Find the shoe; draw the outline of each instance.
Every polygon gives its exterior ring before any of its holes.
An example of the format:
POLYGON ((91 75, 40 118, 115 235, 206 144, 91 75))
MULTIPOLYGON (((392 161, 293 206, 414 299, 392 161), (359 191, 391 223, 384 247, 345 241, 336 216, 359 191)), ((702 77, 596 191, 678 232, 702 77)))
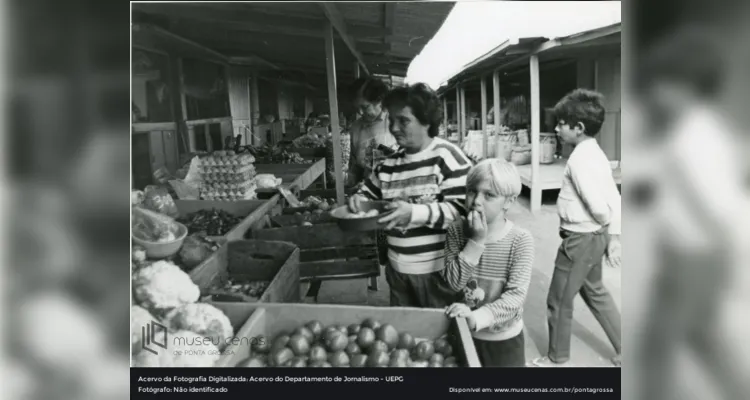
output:
POLYGON ((531 362, 532 365, 536 367, 560 367, 567 366, 566 363, 559 363, 555 362, 545 355, 544 357, 540 357, 535 359, 531 362))

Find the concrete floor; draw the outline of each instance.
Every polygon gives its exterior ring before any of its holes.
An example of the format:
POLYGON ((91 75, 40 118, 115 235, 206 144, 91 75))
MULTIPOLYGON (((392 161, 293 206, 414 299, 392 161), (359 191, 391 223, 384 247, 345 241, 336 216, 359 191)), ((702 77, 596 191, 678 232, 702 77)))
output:
MULTIPOLYGON (((533 274, 524 314, 527 361, 531 360, 547 352, 546 298, 551 276, 554 270, 554 260, 561 241, 558 235, 559 224, 554 203, 554 193, 545 192, 542 210, 535 216, 528 211, 528 193, 524 192, 518 202, 510 211, 509 218, 532 233, 535 239, 536 250, 533 274)), ((571 345, 571 360, 567 365, 580 367, 611 366, 609 359, 615 355, 614 351, 600 326, 578 295, 575 304, 573 334, 571 345)), ((385 278, 382 273, 379 280, 379 290, 375 292, 367 290, 367 281, 359 280, 324 282, 319 293, 318 303, 388 306, 389 292, 385 278)), ((604 282, 620 308, 621 302, 621 287, 620 270, 604 266, 604 282)), ((307 288, 302 288, 304 294, 307 288)))

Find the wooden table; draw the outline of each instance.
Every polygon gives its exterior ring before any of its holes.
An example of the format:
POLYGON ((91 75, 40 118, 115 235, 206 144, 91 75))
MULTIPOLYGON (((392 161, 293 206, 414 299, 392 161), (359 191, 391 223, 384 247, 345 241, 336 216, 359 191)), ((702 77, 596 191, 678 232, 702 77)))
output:
POLYGON ((325 169, 326 165, 325 158, 321 158, 311 164, 255 164, 256 174, 272 174, 278 178, 282 178, 282 185, 289 189, 295 189, 302 190, 306 189, 322 176, 325 183, 325 169))

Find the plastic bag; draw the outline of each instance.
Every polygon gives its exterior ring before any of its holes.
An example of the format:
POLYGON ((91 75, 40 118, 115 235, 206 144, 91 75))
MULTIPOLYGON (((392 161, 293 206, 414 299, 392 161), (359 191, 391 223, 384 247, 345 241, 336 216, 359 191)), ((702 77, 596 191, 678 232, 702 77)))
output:
POLYGON ((145 197, 143 203, 143 207, 150 210, 160 213, 173 218, 177 218, 179 214, 176 204, 166 188, 150 185, 145 188, 145 197))
POLYGON ((173 218, 167 216, 142 207, 135 207, 133 210, 132 220, 133 236, 143 240, 156 243, 169 242, 176 240, 178 233, 179 227, 173 218))

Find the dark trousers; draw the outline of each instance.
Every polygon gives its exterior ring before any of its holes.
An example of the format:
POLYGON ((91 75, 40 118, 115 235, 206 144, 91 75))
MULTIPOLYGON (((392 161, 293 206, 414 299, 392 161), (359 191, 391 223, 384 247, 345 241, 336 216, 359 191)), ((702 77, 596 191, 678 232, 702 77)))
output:
POLYGON ((578 233, 561 230, 562 243, 558 251, 553 275, 547 299, 549 338, 548 356, 552 361, 560 363, 568 361, 570 357, 571 332, 573 316, 574 297, 579 293, 588 307, 602 327, 618 354, 621 350, 621 335, 620 314, 613 299, 602 283, 602 259, 609 243, 609 236, 605 227, 599 231, 591 233, 578 233))
POLYGON ((513 338, 501 341, 489 341, 474 339, 474 343, 478 356, 483 367, 525 367, 526 363, 525 354, 525 341, 523 331, 520 334, 513 338))
POLYGON ((416 274, 406 274, 395 271, 388 261, 386 265, 386 279, 390 288, 390 306, 395 307, 443 308, 444 308, 457 301, 458 297, 458 293, 452 290, 439 272, 415 275, 416 274))

